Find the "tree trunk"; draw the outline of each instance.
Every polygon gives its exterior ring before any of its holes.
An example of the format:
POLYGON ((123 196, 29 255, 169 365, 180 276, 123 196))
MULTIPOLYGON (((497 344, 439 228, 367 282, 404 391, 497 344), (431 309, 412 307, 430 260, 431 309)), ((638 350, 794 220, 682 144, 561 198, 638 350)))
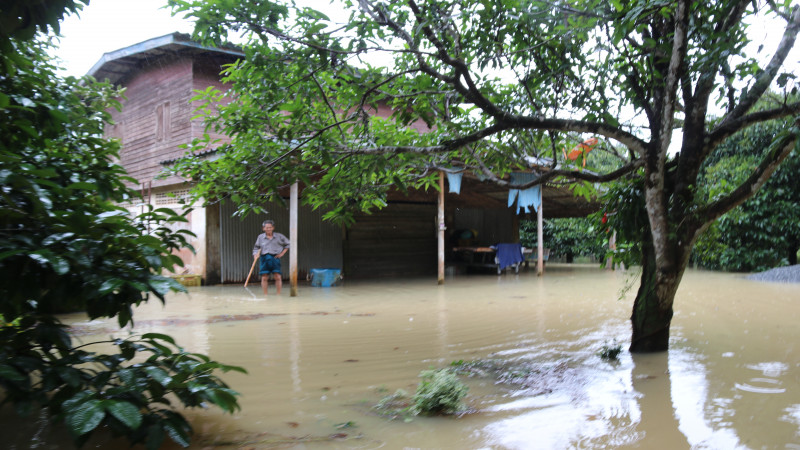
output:
POLYGON ((670 326, 673 315, 673 303, 676 290, 681 278, 683 268, 674 273, 659 271, 656 262, 652 245, 645 245, 643 252, 641 283, 634 302, 632 317, 632 338, 629 350, 633 353, 641 353, 667 351, 670 332, 670 326))

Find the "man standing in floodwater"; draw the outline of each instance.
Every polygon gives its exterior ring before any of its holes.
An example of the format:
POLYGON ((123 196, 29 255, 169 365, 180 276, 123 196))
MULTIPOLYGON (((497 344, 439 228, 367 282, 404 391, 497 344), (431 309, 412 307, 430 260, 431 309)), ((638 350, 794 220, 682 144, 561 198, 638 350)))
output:
POLYGON ((280 233, 274 232, 274 222, 271 220, 265 220, 262 224, 263 233, 258 236, 253 249, 254 264, 256 258, 260 258, 260 266, 261 284, 264 295, 267 296, 269 275, 274 274, 276 289, 279 296, 282 288, 281 265, 280 258, 288 251, 290 244, 289 239, 284 235, 280 233))

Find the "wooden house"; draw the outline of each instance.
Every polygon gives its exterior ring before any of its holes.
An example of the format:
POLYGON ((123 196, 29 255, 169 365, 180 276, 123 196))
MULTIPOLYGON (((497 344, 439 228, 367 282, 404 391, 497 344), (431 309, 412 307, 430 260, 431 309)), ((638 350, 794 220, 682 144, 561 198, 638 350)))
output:
MULTIPOLYGON (((191 102, 194 92, 212 85, 224 89, 219 76, 223 66, 244 55, 236 48, 210 48, 191 41, 188 35, 173 33, 105 54, 88 74, 100 80, 107 80, 126 89, 121 111, 112 111, 114 123, 108 127, 107 136, 121 140, 120 164, 138 181, 145 203, 179 210, 187 207, 184 201, 191 186, 179 177, 158 178, 165 165, 184 154, 180 146, 202 136, 205 130, 201 121, 193 118, 194 107, 191 102)), ((355 224, 346 229, 322 220, 323 213, 301 205, 298 212, 297 273, 301 280, 314 268, 341 268, 346 278, 437 276, 437 244, 443 230, 438 218, 439 192, 431 191, 392 195, 385 209, 357 217, 355 224)), ((242 219, 232 216, 236 205, 222 202, 205 206, 195 205, 189 214, 186 226, 197 236, 192 243, 197 252, 183 251, 184 273, 202 276, 204 284, 243 282, 252 261, 251 250, 264 218, 274 220, 278 231, 289 235, 289 210, 283 205, 266 205, 269 215, 242 219)), ((445 193, 443 225, 450 239, 456 230, 475 230, 474 245, 487 245, 518 240, 518 217, 516 210, 507 206, 508 190, 473 178, 466 178, 459 194, 445 193)), ((597 205, 576 200, 568 191, 551 186, 542 191, 548 217, 580 215, 596 209, 597 205)), ((132 212, 144 206, 139 201, 126 205, 132 212)))

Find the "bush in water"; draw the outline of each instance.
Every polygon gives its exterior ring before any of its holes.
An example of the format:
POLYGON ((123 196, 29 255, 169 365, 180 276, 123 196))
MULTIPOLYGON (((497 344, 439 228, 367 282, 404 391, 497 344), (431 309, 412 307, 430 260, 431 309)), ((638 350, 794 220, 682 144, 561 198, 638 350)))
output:
POLYGON ((417 413, 432 414, 436 413, 453 414, 463 409, 462 399, 467 395, 468 387, 461 382, 456 375, 447 369, 440 369, 438 370, 430 370, 421 372, 420 376, 422 379, 413 398, 413 403, 412 412, 417 413))

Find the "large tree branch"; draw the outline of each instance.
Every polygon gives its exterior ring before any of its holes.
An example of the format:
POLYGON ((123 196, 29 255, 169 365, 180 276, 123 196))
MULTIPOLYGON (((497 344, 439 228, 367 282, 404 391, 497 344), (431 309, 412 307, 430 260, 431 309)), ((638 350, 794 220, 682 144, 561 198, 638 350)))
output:
POLYGON ((421 71, 429 75, 446 83, 453 85, 457 82, 457 77, 441 73, 428 64, 422 56, 428 54, 419 50, 419 45, 410 34, 409 34, 396 22, 390 18, 383 5, 376 5, 370 0, 358 0, 360 8, 379 25, 387 27, 408 45, 416 57, 417 63, 421 71))
POLYGON ((782 162, 796 147, 800 138, 800 119, 798 119, 793 129, 779 137, 770 147, 769 151, 765 154, 760 163, 746 181, 728 195, 708 205, 699 211, 698 218, 704 227, 756 194, 782 162))
POLYGON ((451 140, 443 141, 440 145, 430 146, 384 146, 356 148, 342 147, 341 152, 358 154, 397 153, 408 153, 431 154, 447 152, 461 148, 480 141, 486 138, 508 130, 541 130, 598 134, 618 141, 636 153, 643 155, 647 146, 646 142, 632 134, 602 123, 550 118, 551 119, 525 116, 516 116, 508 120, 500 121, 494 124, 471 133, 451 140))
POLYGON ((414 0, 406 0, 415 16, 416 20, 426 37, 437 50, 438 59, 455 70, 457 75, 451 83, 464 97, 470 101, 487 114, 493 117, 498 118, 509 116, 511 114, 496 105, 485 97, 475 83, 467 65, 463 60, 452 57, 449 53, 446 45, 438 39, 436 35, 414 0), (462 79, 465 84, 461 84, 462 79))
MULTIPOLYGON (((679 214, 686 204, 691 203, 693 194, 691 186, 695 185, 704 156, 703 146, 694 145, 693 142, 703 142, 705 138, 707 116, 709 100, 713 91, 716 87, 716 81, 727 64, 726 60, 715 62, 714 58, 708 58, 708 63, 702 64, 694 92, 689 96, 685 89, 691 89, 689 77, 684 73, 682 82, 685 107, 684 140, 688 145, 683 145, 678 170, 675 174, 675 191, 677 201, 675 211, 679 214)), ((741 0, 730 6, 722 20, 714 26, 714 31, 709 38, 705 52, 710 55, 731 44, 725 41, 732 39, 730 33, 735 31, 747 7, 749 0, 741 0)))
POLYGON ((778 108, 755 112, 738 118, 719 125, 713 132, 708 135, 707 141, 703 149, 703 159, 726 139, 738 132, 754 124, 781 118, 800 113, 800 102, 785 104, 778 108))
POLYGON ((469 145, 467 148, 478 163, 477 169, 490 181, 500 186, 507 187, 511 189, 526 189, 538 185, 542 185, 559 177, 565 177, 574 180, 579 180, 591 182, 602 183, 618 179, 642 167, 644 162, 641 160, 635 160, 615 170, 605 174, 598 174, 586 171, 568 170, 564 170, 552 168, 544 172, 540 173, 536 179, 526 183, 518 184, 514 184, 498 176, 487 166, 476 152, 469 145))
MULTIPOLYGON (((745 11, 751 0, 739 0, 739 2, 733 6, 724 19, 718 23, 715 27, 713 36, 717 36, 717 38, 712 38, 705 49, 707 53, 717 51, 718 41, 731 39, 729 32, 735 28, 740 22, 745 11)), ((715 88, 715 82, 721 67, 715 64, 708 67, 704 72, 700 74, 694 94, 694 102, 697 108, 703 108, 697 113, 705 116, 707 105, 707 100, 715 88)))
POLYGON ((655 161, 648 161, 648 165, 657 173, 664 173, 664 166, 666 159, 666 154, 671 141, 672 129, 674 122, 674 115, 678 85, 681 80, 682 69, 685 63, 688 46, 689 9, 686 0, 678 1, 675 14, 674 25, 673 44, 663 88, 663 108, 661 112, 658 140, 658 152, 655 161))
POLYGON ((800 6, 795 6, 792 11, 791 20, 788 22, 782 38, 777 50, 766 68, 758 77, 753 85, 741 99, 739 103, 722 121, 719 126, 724 126, 727 122, 732 121, 742 116, 754 106, 757 101, 761 98, 777 75, 785 60, 790 51, 793 47, 800 31, 800 6))
POLYGON ((321 97, 323 101, 327 107, 330 113, 332 118, 336 124, 340 135, 343 139, 345 136, 344 130, 343 130, 338 122, 338 118, 334 107, 327 96, 324 89, 317 79, 315 75, 311 74, 311 78, 317 87, 320 93, 321 97))

